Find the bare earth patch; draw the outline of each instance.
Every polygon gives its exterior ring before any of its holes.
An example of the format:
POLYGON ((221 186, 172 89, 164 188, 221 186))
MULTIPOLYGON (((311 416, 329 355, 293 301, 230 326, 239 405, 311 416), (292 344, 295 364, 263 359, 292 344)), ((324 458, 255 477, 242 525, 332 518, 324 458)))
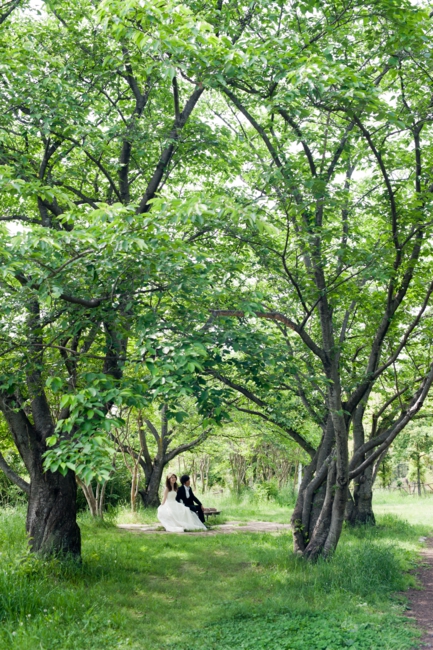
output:
POLYGON ((407 615, 416 620, 419 626, 425 633, 422 639, 423 647, 433 649, 433 537, 426 540, 427 547, 422 552, 423 560, 423 564, 418 573, 418 577, 422 585, 422 590, 417 590, 413 589, 406 592, 408 596, 411 608, 407 615))
POLYGON ((291 530, 290 524, 283 524, 271 522, 265 522, 253 521, 245 523, 234 521, 216 526, 205 532, 201 532, 169 533, 165 530, 161 530, 159 525, 131 524, 118 524, 119 529, 142 533, 172 534, 203 536, 215 535, 222 533, 226 534, 240 532, 268 533, 285 532, 291 530))

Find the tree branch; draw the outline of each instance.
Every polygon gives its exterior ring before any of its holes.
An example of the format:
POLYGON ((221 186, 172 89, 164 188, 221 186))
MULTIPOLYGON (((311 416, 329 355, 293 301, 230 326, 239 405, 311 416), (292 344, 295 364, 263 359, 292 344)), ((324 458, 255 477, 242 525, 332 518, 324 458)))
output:
POLYGON ((384 180, 387 191, 391 209, 392 232, 392 236, 396 253, 396 264, 399 264, 401 256, 401 251, 398 238, 397 209, 394 192, 392 188, 391 182, 380 152, 376 148, 370 133, 364 126, 358 117, 355 115, 353 119, 358 126, 367 141, 370 148, 377 161, 384 180))
POLYGON ((164 464, 169 462, 178 455, 202 443, 209 435, 212 430, 210 427, 209 429, 205 430, 202 434, 192 441, 184 444, 172 450, 164 455, 164 464))
POLYGON ((310 457, 313 457, 316 452, 316 449, 298 433, 289 427, 287 427, 280 423, 267 416, 263 413, 256 411, 237 406, 235 408, 239 411, 256 416, 279 428, 283 431, 292 439, 299 444, 300 447, 309 454, 310 457))
POLYGON ((160 438, 160 437, 156 428, 153 424, 149 419, 145 418, 144 421, 158 444, 159 444, 160 438))
POLYGON ((0 26, 3 22, 7 21, 6 20, 15 9, 21 4, 21 0, 11 0, 11 2, 10 3, 6 3, 6 7, 4 12, 0 15, 0 26))
MULTIPOLYGON (((302 327, 284 315, 278 312, 254 312, 254 315, 258 318, 263 318, 269 320, 277 321, 281 322, 297 333, 311 351, 323 362, 325 362, 325 355, 323 350, 316 344, 302 327)), ((216 317, 236 317, 241 318, 245 316, 245 312, 238 310, 211 310, 212 315, 216 317)))
POLYGON ((360 474, 380 456, 384 450, 388 448, 397 436, 421 409, 433 382, 433 364, 431 364, 429 371, 424 380, 422 385, 413 397, 407 410, 403 412, 396 422, 382 434, 362 445, 352 459, 350 465, 351 470, 349 476, 351 480, 360 474), (365 461, 355 468, 357 461, 365 455, 369 450, 377 448, 365 461))
POLYGON ((179 119, 176 119, 168 137, 169 144, 164 149, 156 166, 153 176, 149 182, 144 195, 137 210, 138 214, 147 213, 150 209, 149 201, 154 198, 160 186, 164 173, 172 158, 182 130, 189 118, 201 96, 204 91, 203 85, 199 84, 187 101, 182 112, 179 116, 179 119))
POLYGON ((86 307, 91 308, 99 307, 104 300, 108 300, 105 298, 85 299, 62 293, 59 298, 67 302, 68 302, 86 307))
POLYGON ((9 479, 12 482, 20 488, 21 490, 27 494, 30 494, 30 484, 20 477, 9 465, 0 451, 0 468, 9 479))
POLYGON ((315 177, 317 174, 316 166, 310 149, 306 141, 303 136, 302 132, 300 128, 286 110, 279 108, 278 111, 283 118, 292 128, 295 132, 299 139, 302 145, 310 167, 311 174, 315 177))

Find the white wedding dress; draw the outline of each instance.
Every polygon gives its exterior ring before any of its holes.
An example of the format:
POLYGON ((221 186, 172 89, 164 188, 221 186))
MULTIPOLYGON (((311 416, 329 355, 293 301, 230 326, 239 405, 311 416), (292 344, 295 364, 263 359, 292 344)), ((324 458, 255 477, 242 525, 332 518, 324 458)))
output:
POLYGON ((186 530, 206 530, 205 526, 200 520, 196 514, 183 504, 176 501, 176 492, 169 491, 165 503, 158 508, 157 513, 158 519, 168 532, 183 532, 186 530))

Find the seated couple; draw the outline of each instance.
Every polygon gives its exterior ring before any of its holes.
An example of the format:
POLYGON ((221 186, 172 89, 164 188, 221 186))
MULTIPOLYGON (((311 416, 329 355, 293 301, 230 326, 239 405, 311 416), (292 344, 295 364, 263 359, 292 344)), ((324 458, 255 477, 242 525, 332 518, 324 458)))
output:
POLYGON ((178 489, 176 474, 172 474, 167 477, 162 504, 158 507, 157 515, 160 522, 168 532, 183 532, 186 530, 205 530, 203 507, 201 503, 193 493, 190 483, 190 478, 187 474, 181 477, 181 485, 178 489))

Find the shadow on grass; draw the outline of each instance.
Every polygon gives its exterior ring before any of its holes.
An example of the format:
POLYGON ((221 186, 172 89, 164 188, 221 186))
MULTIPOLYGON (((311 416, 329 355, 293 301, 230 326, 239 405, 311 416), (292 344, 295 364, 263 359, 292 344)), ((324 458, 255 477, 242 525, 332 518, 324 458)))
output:
POLYGON ((22 561, 25 548, 23 513, 15 512, 0 518, 0 544, 5 562, 0 578, 0 647, 12 650, 58 649, 101 650, 106 648, 143 649, 156 650, 176 646, 185 650, 242 648, 252 650, 320 650, 352 647, 358 650, 407 650, 415 645, 416 631, 401 615, 402 607, 391 595, 414 583, 407 571, 415 565, 418 537, 426 531, 389 516, 380 518, 377 528, 345 529, 340 546, 332 560, 312 565, 292 555, 290 534, 240 534, 203 537, 147 535, 119 530, 110 522, 95 522, 83 517, 81 522, 84 542, 83 563, 80 567, 31 559, 22 561))

